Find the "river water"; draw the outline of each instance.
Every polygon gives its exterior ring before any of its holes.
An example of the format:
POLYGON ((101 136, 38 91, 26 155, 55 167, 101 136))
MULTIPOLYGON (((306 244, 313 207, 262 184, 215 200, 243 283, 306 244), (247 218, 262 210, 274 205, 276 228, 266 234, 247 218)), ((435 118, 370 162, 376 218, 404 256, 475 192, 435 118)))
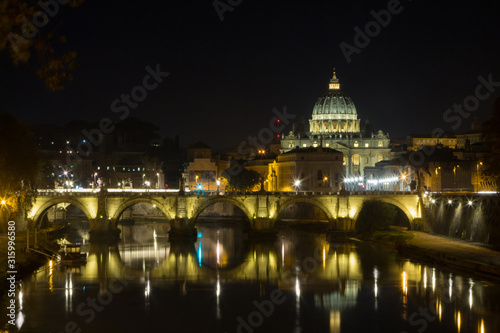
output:
MULTIPOLYGON (((122 240, 116 244, 83 244, 83 250, 88 253, 88 261, 83 265, 66 266, 51 262, 22 281, 18 298, 21 307, 17 314, 17 329, 7 324, 5 316, 0 321, 0 327, 9 332, 163 332, 340 332, 348 333, 355 332, 467 332, 500 333, 500 284, 455 271, 435 264, 411 261, 379 246, 355 240, 340 241, 328 235, 289 230, 280 231, 274 241, 252 241, 243 229, 237 226, 198 226, 198 240, 193 244, 169 243, 167 234, 168 228, 162 223, 145 223, 122 227, 122 240)), ((1 305, 5 310, 5 297, 1 305)))

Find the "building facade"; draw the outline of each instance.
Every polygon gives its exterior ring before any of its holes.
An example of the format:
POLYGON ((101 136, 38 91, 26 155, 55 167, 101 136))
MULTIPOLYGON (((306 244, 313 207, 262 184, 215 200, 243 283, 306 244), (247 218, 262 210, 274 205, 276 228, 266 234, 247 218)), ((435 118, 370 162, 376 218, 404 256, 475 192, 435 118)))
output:
POLYGON ((269 165, 269 169, 267 181, 267 191, 308 191, 323 192, 340 191, 342 184, 342 177, 344 173, 343 158, 343 154, 339 151, 329 148, 313 147, 307 148, 297 148, 279 155, 275 161, 269 165))
POLYGON ((334 149, 340 151, 343 155, 343 163, 345 170, 343 177, 362 176, 364 168, 368 166, 374 166, 377 162, 391 158, 390 140, 389 135, 378 130, 378 133, 362 131, 356 108, 350 97, 343 92, 339 81, 334 72, 326 93, 318 99, 313 108, 312 116, 309 122, 309 131, 305 135, 291 131, 288 135, 284 135, 281 142, 281 152, 285 153, 297 148, 312 148, 321 147, 334 149))

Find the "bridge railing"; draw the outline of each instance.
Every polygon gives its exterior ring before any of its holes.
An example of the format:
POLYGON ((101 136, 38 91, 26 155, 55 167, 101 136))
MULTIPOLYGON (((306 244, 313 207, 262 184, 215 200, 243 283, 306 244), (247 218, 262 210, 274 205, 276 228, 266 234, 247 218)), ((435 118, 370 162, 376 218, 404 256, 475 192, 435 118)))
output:
MULTIPOLYGON (((107 192, 111 194, 128 196, 139 195, 177 195, 179 191, 178 189, 131 189, 107 188, 107 192)), ((79 196, 98 195, 101 191, 100 187, 95 189, 42 189, 37 191, 39 196, 51 196, 60 195, 79 196)), ((245 195, 247 196, 262 195, 262 193, 258 192, 224 191, 211 190, 198 193, 198 191, 193 191, 185 192, 185 195, 190 196, 210 196, 226 196, 245 195)), ((283 196, 300 196, 331 195, 339 195, 342 193, 335 191, 278 191, 265 192, 266 195, 283 196)), ((364 195, 368 196, 389 195, 413 195, 418 192, 413 191, 349 191, 343 193, 350 195, 364 195)))
MULTIPOLYGON (((82 196, 95 195, 100 194, 101 188, 97 188, 93 189, 41 189, 37 190, 38 195, 43 196, 65 195, 76 196, 80 195, 82 196)), ((128 189, 112 188, 108 188, 107 191, 108 193, 128 195, 147 194, 177 194, 180 190, 170 189, 128 189)))

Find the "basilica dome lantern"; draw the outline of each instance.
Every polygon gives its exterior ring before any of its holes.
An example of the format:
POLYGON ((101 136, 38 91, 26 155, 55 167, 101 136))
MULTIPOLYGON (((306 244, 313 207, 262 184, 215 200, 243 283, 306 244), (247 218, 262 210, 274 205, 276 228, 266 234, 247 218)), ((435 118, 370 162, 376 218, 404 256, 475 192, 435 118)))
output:
POLYGON ((313 108, 312 117, 310 120, 310 131, 313 135, 324 134, 360 133, 360 121, 357 116, 356 108, 351 98, 342 91, 340 83, 334 71, 333 76, 329 83, 327 91, 318 99, 313 108))

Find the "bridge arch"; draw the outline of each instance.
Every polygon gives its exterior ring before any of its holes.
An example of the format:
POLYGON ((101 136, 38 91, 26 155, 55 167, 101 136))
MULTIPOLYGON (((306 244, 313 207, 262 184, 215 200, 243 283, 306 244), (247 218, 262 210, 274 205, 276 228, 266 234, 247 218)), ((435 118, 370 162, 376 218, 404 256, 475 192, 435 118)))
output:
POLYGON ((253 215, 249 211, 245 205, 241 202, 233 198, 219 196, 217 197, 209 199, 199 205, 194 212, 191 218, 194 224, 200 215, 205 209, 214 204, 220 202, 230 203, 231 204, 243 211, 249 222, 253 221, 253 215))
POLYGON ((301 197, 295 197, 287 200, 283 202, 279 202, 279 206, 276 211, 273 215, 272 219, 274 224, 276 222, 280 214, 288 207, 296 203, 306 203, 311 204, 315 206, 325 213, 329 222, 334 222, 334 217, 325 205, 319 200, 313 198, 301 197))
POLYGON ((170 207, 165 206, 162 202, 156 199, 145 197, 138 197, 136 198, 132 198, 125 201, 118 207, 112 217, 112 220, 117 224, 119 218, 123 213, 126 209, 136 204, 142 203, 146 203, 153 204, 163 212, 167 218, 167 219, 171 220, 174 218, 171 212, 170 207))
MULTIPOLYGON (((362 203, 366 201, 374 201, 378 200, 385 203, 393 205, 401 211, 402 211, 408 220, 410 226, 410 230, 414 228, 414 217, 405 205, 399 201, 398 200, 386 197, 377 197, 375 198, 366 198, 362 203)), ((357 220, 362 209, 362 204, 361 204, 352 218, 353 222, 353 229, 354 227, 355 229, 357 220)))
MULTIPOLYGON (((95 217, 85 205, 77 199, 70 197, 56 197, 44 203, 39 207, 36 210, 33 214, 32 220, 33 226, 37 226, 40 222, 40 220, 49 209, 54 206, 61 203, 67 203, 75 206, 81 210, 85 215, 89 221, 93 220, 95 217)), ((96 206, 94 211, 98 211, 96 206)), ((32 208, 35 209, 35 207, 32 208)))

